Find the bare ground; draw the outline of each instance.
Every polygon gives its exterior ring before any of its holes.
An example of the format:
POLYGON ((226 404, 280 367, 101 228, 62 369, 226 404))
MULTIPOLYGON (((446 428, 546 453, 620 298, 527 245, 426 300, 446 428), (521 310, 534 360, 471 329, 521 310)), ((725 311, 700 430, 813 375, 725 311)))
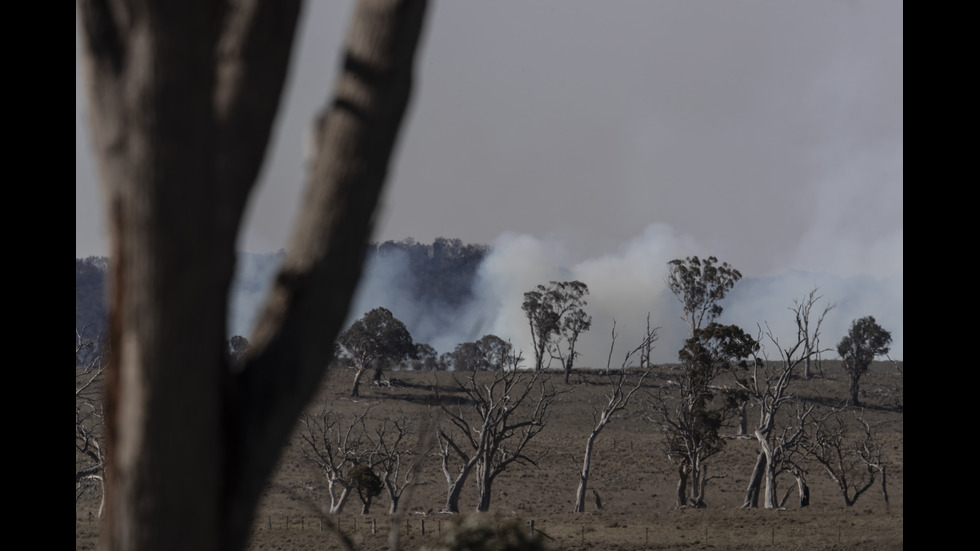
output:
MULTIPOLYGON (((592 404, 601 405, 605 379, 595 373, 576 375, 567 387, 558 374, 548 375, 557 389, 566 390, 552 407, 546 428, 534 443, 536 451, 547 454, 536 467, 516 465, 495 481, 490 512, 479 515, 481 522, 496 527, 515 522, 530 532, 530 522, 554 549, 624 550, 639 549, 903 549, 903 376, 894 363, 879 362, 862 380, 867 419, 877 426, 886 455, 889 503, 886 507, 878 483, 848 508, 831 478, 814 463, 807 473, 812 506, 800 509, 792 476, 780 476, 778 497, 793 487, 783 509, 773 510, 740 508, 759 447, 753 439, 730 438, 724 451, 712 459, 708 474, 721 476, 708 482, 705 509, 675 508, 675 469, 660 450, 661 435, 643 407, 644 396, 604 429, 595 445, 590 486, 599 492, 604 508, 598 512, 588 498, 586 513, 571 513, 586 439, 592 427, 592 404)), ((323 513, 325 488, 321 474, 301 456, 295 436, 285 451, 257 512, 250 550, 346 549, 337 530, 361 550, 389 549, 391 532, 396 530, 401 550, 437 547, 459 515, 438 513, 445 501, 446 481, 436 457, 423 461, 418 482, 402 500, 400 515, 388 516, 386 496, 379 497, 370 515, 361 515, 357 497, 351 499, 342 513, 332 518, 323 513)), ((362 398, 352 399, 347 395, 352 372, 331 371, 311 411, 329 403, 333 410, 353 415, 373 403, 375 416, 409 415, 438 421, 431 385, 449 390, 451 373, 391 372, 392 387, 362 387, 362 398)), ((846 397, 847 381, 837 362, 824 362, 822 377, 794 382, 796 395, 830 407, 846 397)), ((95 549, 98 538, 97 497, 93 492, 76 504, 76 549, 95 549)), ((476 485, 471 477, 459 503, 465 513, 476 507, 476 485)), ((663 365, 644 383, 651 391, 671 377, 671 367, 663 365)))

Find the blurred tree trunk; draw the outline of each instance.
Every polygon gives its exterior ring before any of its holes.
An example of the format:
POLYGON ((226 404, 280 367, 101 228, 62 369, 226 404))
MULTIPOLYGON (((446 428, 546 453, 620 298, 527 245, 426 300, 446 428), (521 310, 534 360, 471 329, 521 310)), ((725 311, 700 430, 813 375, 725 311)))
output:
POLYGON ((767 463, 766 455, 760 451, 747 488, 745 500, 742 506, 744 508, 758 508, 759 498, 763 476, 767 463))
POLYGON ((343 67, 333 98, 314 126, 312 161, 304 204, 284 261, 242 366, 229 367, 224 351, 229 288, 235 264, 235 242, 245 204, 261 166, 286 74, 300 8, 298 0, 230 0, 226 2, 82 0, 79 6, 90 118, 103 185, 110 243, 110 327, 112 351, 107 383, 108 467, 105 549, 244 549, 254 510, 265 482, 298 416, 320 380, 361 270, 364 248, 411 87, 411 71, 425 6, 425 1, 364 1, 356 9, 346 42, 343 67))

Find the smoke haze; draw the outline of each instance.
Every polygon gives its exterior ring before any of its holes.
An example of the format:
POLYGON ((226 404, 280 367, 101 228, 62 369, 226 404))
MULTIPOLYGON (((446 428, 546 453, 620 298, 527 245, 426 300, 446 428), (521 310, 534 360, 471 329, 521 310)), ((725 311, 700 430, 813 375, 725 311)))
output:
MULTIPOLYGON (((590 287, 586 310, 593 318, 592 329, 581 337, 579 367, 605 367, 614 319, 618 335, 612 366, 619 366, 624 353, 642 341, 649 312, 651 327, 659 327, 658 339, 650 359, 656 363, 674 363, 688 331, 679 303, 666 286, 667 263, 675 258, 715 256, 744 272, 743 268, 720 252, 709 250, 665 224, 653 224, 611 253, 595 258, 573 261, 564 243, 520 234, 500 235, 479 268, 470 302, 456 308, 440 302, 414 300, 412 293, 414 273, 409 269, 407 255, 401 251, 369 256, 347 325, 375 307, 384 306, 406 325, 416 342, 430 343, 439 353, 451 352, 458 343, 474 341, 489 333, 510 341, 531 363, 533 353, 528 322, 521 308, 524 292, 553 280, 580 280, 590 287)), ((766 325, 784 347, 795 337, 794 315, 790 308, 816 288, 822 299, 813 310, 818 316, 828 304, 836 305, 825 317, 820 347, 833 348, 856 318, 871 315, 893 336, 890 358, 903 358, 903 276, 882 278, 866 275, 841 276, 825 273, 797 270, 765 277, 743 277, 723 303, 724 311, 719 322, 736 324, 755 336, 766 325)), ((280 254, 262 255, 241 254, 234 289, 229 327, 232 334, 249 334, 259 305, 281 259, 280 254)), ((777 357, 773 342, 763 340, 770 357, 777 357)), ((837 358, 833 350, 822 357, 837 358)))

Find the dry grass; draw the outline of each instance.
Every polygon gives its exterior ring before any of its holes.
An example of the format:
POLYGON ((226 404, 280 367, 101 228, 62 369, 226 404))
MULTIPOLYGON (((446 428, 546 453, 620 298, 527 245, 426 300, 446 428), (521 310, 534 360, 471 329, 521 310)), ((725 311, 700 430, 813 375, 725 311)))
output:
MULTIPOLYGON (((491 511, 481 518, 493 526, 516 521, 526 528, 531 520, 556 549, 622 550, 633 549, 901 549, 903 545, 903 377, 893 363, 876 363, 862 381, 867 418, 877 425, 886 455, 890 504, 886 507, 877 484, 848 509, 828 475, 813 464, 808 473, 812 506, 800 509, 794 492, 781 510, 748 510, 740 508, 759 447, 754 440, 732 438, 710 465, 710 474, 727 475, 708 484, 705 509, 678 509, 674 507, 675 471, 660 450, 660 434, 642 408, 643 397, 605 428, 596 443, 590 484, 602 497, 604 510, 595 512, 589 499, 586 513, 571 513, 585 441, 592 427, 592 403, 600 405, 605 381, 597 372, 573 376, 573 384, 565 386, 559 374, 547 375, 556 388, 568 390, 552 406, 549 423, 534 445, 538 451, 548 451, 538 468, 517 466, 500 476, 494 485, 491 511)), ((296 437, 287 448, 259 506, 250 550, 345 549, 327 524, 321 525, 324 486, 318 472, 301 457, 296 437)), ((389 530, 396 525, 402 550, 437 545, 457 516, 437 513, 445 502, 446 482, 436 457, 423 462, 418 483, 402 501, 402 514, 392 519, 387 513, 387 499, 381 496, 369 516, 360 515, 356 497, 334 521, 363 550, 388 549, 389 530)), ((329 403, 332 409, 347 414, 358 413, 374 402, 373 414, 391 417, 405 415, 437 419, 431 385, 450 390, 450 373, 395 372, 390 375, 404 384, 390 387, 362 387, 362 397, 355 400, 347 396, 352 373, 332 370, 310 411, 329 403)), ((837 404, 847 393, 847 381, 837 362, 826 362, 821 378, 795 381, 796 394, 822 404, 837 404)), ((76 549, 94 549, 99 523, 88 518, 98 505, 94 497, 76 505, 76 549)), ((459 504, 463 511, 476 509, 476 482, 471 478, 459 504)), ((650 391, 670 377, 670 367, 661 367, 645 383, 650 391)), ((781 476, 779 495, 796 484, 790 475, 781 476)))

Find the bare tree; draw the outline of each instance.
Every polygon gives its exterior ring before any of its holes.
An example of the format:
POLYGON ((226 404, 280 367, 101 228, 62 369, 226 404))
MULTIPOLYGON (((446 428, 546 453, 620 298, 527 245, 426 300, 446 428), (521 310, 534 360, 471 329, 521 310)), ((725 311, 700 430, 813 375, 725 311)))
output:
MULTIPOLYGON (((794 301, 794 306, 789 309, 794 313, 797 338, 784 348, 767 323, 764 329, 760 328, 762 335, 760 342, 764 339, 773 345, 779 355, 779 361, 771 361, 763 345, 761 351, 762 359, 757 358, 744 369, 738 369, 735 373, 736 382, 759 408, 759 421, 753 433, 760 445, 760 454, 748 486, 743 507, 757 507, 761 484, 765 480, 764 508, 770 509, 778 506, 776 494, 776 478, 783 467, 792 468, 785 460, 789 458, 793 449, 800 445, 805 432, 806 422, 813 410, 813 406, 800 405, 794 422, 777 427, 777 415, 783 406, 797 399, 788 389, 795 373, 820 351, 816 345, 825 316, 836 305, 828 304, 818 316, 814 310, 821 298, 814 288, 805 299, 794 301)), ((807 489, 799 469, 798 483, 802 494, 807 489)))
MULTIPOLYGON (((846 506, 853 506, 859 497, 873 486, 878 472, 884 476, 885 470, 882 459, 882 451, 873 428, 865 418, 863 409, 835 409, 815 421, 812 435, 804 442, 807 448, 815 459, 826 471, 837 485, 846 506)), ((882 481, 883 498, 887 504, 887 491, 882 481)))
POLYGON ((374 429, 366 434, 366 438, 370 448, 369 462, 372 467, 380 472, 380 477, 389 498, 389 514, 397 514, 399 502, 405 490, 415 482, 416 473, 422 458, 429 451, 425 441, 416 446, 410 446, 409 441, 413 436, 423 437, 416 429, 416 421, 406 417, 376 419, 374 429))
POLYGON ((342 415, 331 410, 324 406, 317 413, 304 415, 300 419, 300 448, 304 457, 318 467, 326 482, 330 503, 327 513, 332 514, 340 513, 353 488, 347 476, 349 469, 367 461, 371 448, 365 440, 366 431, 364 421, 372 406, 346 424, 342 415))
POLYGON ((79 0, 89 113, 103 185, 110 245, 109 284, 110 367, 107 373, 107 526, 103 532, 107 549, 242 549, 246 544, 255 508, 283 445, 320 381, 361 272, 365 247, 412 86, 412 70, 426 5, 425 0, 361 0, 354 11, 335 92, 314 125, 306 195, 279 274, 250 341, 250 350, 242 365, 230 367, 224 353, 229 289, 235 262, 235 243, 245 206, 261 166, 288 67, 300 6, 299 0, 228 0, 210 3, 188 0, 79 0))
POLYGON ((87 337, 84 330, 80 331, 76 330, 76 498, 76 504, 85 493, 94 488, 100 496, 99 517, 103 517, 105 505, 105 482, 106 456, 104 444, 104 428, 102 398, 103 375, 108 363, 108 349, 100 339, 87 337))
POLYGON ((458 499, 468 477, 475 469, 479 496, 477 511, 482 512, 489 510, 492 484, 497 477, 514 463, 536 465, 541 456, 531 455, 528 444, 545 426, 548 408, 558 393, 543 381, 540 372, 529 373, 515 368, 521 360, 518 355, 512 368, 491 372, 473 372, 465 376, 456 373, 452 375, 455 386, 465 399, 452 405, 440 400, 444 421, 437 430, 443 469, 448 485, 446 512, 459 513, 458 499))
MULTIPOLYGON (((592 455, 596 439, 605 426, 613 419, 614 415, 628 406, 633 396, 641 387, 644 380, 649 373, 649 369, 644 369, 630 380, 629 371, 633 366, 632 360, 638 352, 643 357, 645 350, 648 357, 650 347, 656 339, 657 328, 648 331, 647 336, 640 345, 625 354, 620 370, 616 374, 610 373, 610 365, 617 334, 614 320, 611 335, 610 353, 605 372, 609 385, 606 402, 600 411, 593 404, 593 428, 587 439, 579 483, 576 493, 576 500, 574 512, 585 512, 585 499, 590 473, 592 455)), ((596 492, 595 497, 597 508, 601 508, 601 501, 596 492)))

